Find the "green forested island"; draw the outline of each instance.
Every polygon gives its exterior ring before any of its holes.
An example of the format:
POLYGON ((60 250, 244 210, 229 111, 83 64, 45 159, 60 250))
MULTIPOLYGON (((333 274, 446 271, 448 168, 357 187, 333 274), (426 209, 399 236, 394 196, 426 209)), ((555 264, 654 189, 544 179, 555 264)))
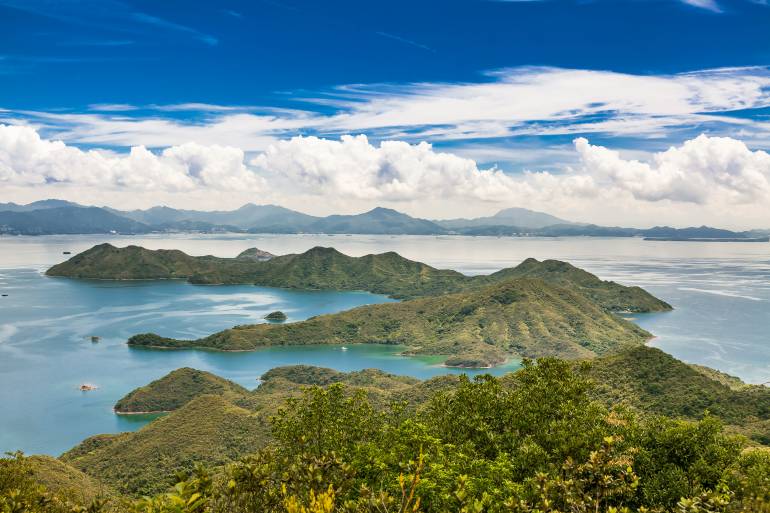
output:
POLYGON ((526 362, 522 370, 500 377, 444 376, 422 381, 371 370, 349 373, 308 366, 282 367, 264 374, 260 386, 251 392, 236 385, 203 388, 191 375, 210 383, 227 383, 211 374, 184 368, 140 389, 143 402, 174 410, 134 433, 93 436, 57 459, 16 456, 0 460, 0 505, 5 511, 60 512, 78 511, 184 513, 237 512, 326 513, 347 512, 518 512, 522 513, 621 512, 762 513, 770 507, 770 451, 758 445, 769 440, 770 389, 744 386, 739 391, 652 348, 634 347, 586 363, 548 358, 526 362))
POLYGON ((315 247, 303 253, 278 256, 260 261, 249 258, 194 257, 177 250, 150 250, 136 246, 118 248, 108 244, 100 244, 48 269, 46 275, 79 278, 123 280, 138 279, 186 279, 193 283, 208 284, 244 284, 301 289, 362 290, 403 299, 473 290, 514 278, 535 277, 553 284, 574 287, 609 310, 616 311, 648 312, 669 310, 671 306, 638 287, 626 287, 610 281, 603 281, 591 274, 567 263, 551 260, 541 262, 529 258, 518 266, 483 276, 467 276, 452 270, 440 270, 423 263, 407 259, 393 252, 355 257, 347 256, 332 248, 315 247))
POLYGON ((265 316, 264 318, 269 321, 274 322, 282 322, 286 321, 288 317, 287 316, 284 312, 280 311, 273 311, 265 316))

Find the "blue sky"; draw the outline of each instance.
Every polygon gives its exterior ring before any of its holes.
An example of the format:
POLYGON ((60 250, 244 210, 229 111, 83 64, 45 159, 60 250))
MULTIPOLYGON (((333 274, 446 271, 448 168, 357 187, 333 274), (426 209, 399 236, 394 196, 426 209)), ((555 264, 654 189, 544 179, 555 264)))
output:
POLYGON ((83 0, 79 1, 0 0, 0 18, 4 107, 31 109, 83 108, 95 103, 164 104, 188 102, 245 105, 292 105, 291 97, 302 91, 313 93, 346 83, 479 81, 487 70, 534 65, 653 74, 673 73, 728 66, 770 64, 770 8, 760 2, 715 0, 721 13, 675 0, 511 1, 462 0, 365 2, 302 2, 294 0, 228 2, 83 0))
POLYGON ((470 215, 487 213, 514 203, 596 222, 607 216, 600 191, 610 188, 632 204, 623 223, 652 224, 667 220, 685 224, 707 219, 717 209, 736 205, 733 226, 761 223, 770 177, 762 150, 770 149, 770 10, 767 0, 602 0, 319 2, 280 0, 207 2, 103 0, 0 0, 0 123, 15 130, 0 148, 0 180, 6 181, 3 200, 27 200, 45 194, 145 206, 158 201, 186 207, 205 198, 204 207, 216 208, 239 200, 274 201, 297 207, 323 197, 323 209, 353 211, 382 203, 421 215, 449 216, 462 204, 470 215), (75 170, 38 166, 59 139, 73 158, 110 158, 82 176, 75 170), (146 149, 155 169, 143 177, 128 159, 132 147, 146 149), (235 151, 228 169, 208 153, 229 149, 235 151), (214 184, 216 180, 233 183, 232 190, 214 184), (20 145, 21 136, 40 139, 20 145), (672 145, 679 153, 663 154, 672 145))

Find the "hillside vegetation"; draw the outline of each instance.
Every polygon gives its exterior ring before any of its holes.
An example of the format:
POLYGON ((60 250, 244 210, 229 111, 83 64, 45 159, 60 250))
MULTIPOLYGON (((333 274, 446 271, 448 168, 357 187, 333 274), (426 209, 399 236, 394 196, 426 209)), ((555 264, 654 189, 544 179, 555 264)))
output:
POLYGON ((89 502, 101 496, 109 495, 113 493, 112 489, 93 477, 65 463, 59 459, 44 455, 35 455, 25 459, 26 469, 30 477, 37 483, 57 494, 79 502, 89 502))
POLYGON ((487 278, 491 281, 496 282, 517 278, 537 278, 556 285, 573 288, 610 311, 621 312, 653 312, 670 310, 671 306, 655 297, 640 287, 630 287, 621 285, 611 281, 602 281, 594 275, 584 270, 562 261, 552 260, 539 261, 529 257, 519 265, 513 268, 504 269, 492 274, 487 278))
POLYGON ((535 277, 552 284, 573 287, 608 310, 645 312, 670 310, 669 305, 637 287, 628 287, 602 280, 587 272, 563 262, 548 260, 544 262, 528 259, 515 268, 505 269, 491 275, 469 277, 455 271, 437 269, 423 263, 412 261, 392 252, 354 257, 347 256, 332 248, 313 248, 303 253, 278 256, 262 262, 246 258, 193 257, 176 250, 149 250, 135 246, 117 248, 109 244, 101 244, 50 268, 46 273, 50 276, 103 279, 186 279, 194 283, 209 284, 244 283, 266 286, 302 289, 362 290, 404 299, 474 290, 514 278, 535 277))
POLYGON ((131 392, 116 403, 114 409, 116 413, 151 413, 172 411, 178 408, 193 398, 202 395, 210 394, 237 397, 247 393, 246 389, 234 383, 207 372, 188 368, 180 368, 149 384, 131 392))
MULTIPOLYGON (((747 448, 744 439, 725 434, 716 415, 693 422, 618 407, 615 398, 603 396, 596 386, 614 387, 613 382, 597 383, 596 367, 619 383, 628 379, 626 362, 635 359, 652 384, 670 365, 656 357, 654 349, 647 358, 632 351, 624 358, 615 355, 594 361, 593 368, 550 358, 526 362, 521 371, 501 377, 441 377, 423 382, 370 370, 349 374, 303 366, 276 369, 265 374, 262 386, 246 394, 255 399, 250 408, 238 408, 222 396, 202 395, 136 432, 85 442, 62 457, 64 462, 129 495, 90 505, 89 512, 125 511, 148 513, 442 513, 446 512, 511 513, 765 513, 770 510, 770 451, 747 448), (369 394, 377 387, 382 400, 374 403, 369 394), (361 379, 367 387, 349 384, 361 379), (154 496, 130 499, 148 493, 154 496)), ((61 513, 75 511, 49 491, 30 485, 36 481, 23 471, 27 458, 0 459, 0 505, 4 510, 61 513)), ((688 393, 688 386, 674 386, 670 398, 688 393)), ((673 377, 662 382, 675 385, 673 377)))
MULTIPOLYGON (((251 392, 216 376, 217 381, 226 384, 212 395, 189 383, 185 389, 177 389, 179 409, 136 432, 117 435, 100 435, 86 440, 63 456, 64 461, 127 493, 148 493, 162 490, 171 482, 163 478, 180 469, 192 469, 195 463, 219 464, 265 446, 271 441, 270 420, 278 411, 279 406, 300 396, 304 387, 345 385, 348 398, 359 392, 376 411, 387 411, 393 403, 403 402, 409 415, 422 411, 426 405, 457 389, 465 379, 457 376, 441 376, 425 381, 390 374, 374 369, 346 373, 319 367, 297 365, 272 369, 262 376, 260 386, 251 392)), ((721 420, 731 432, 748 434, 758 443, 770 443, 770 388, 754 387, 738 392, 695 371, 691 367, 656 349, 644 347, 636 347, 592 360, 590 365, 572 363, 570 372, 589 380, 583 392, 607 407, 628 407, 646 417, 661 415, 670 418, 696 421, 711 417, 721 420)), ((167 390, 148 386, 140 388, 150 402, 169 399, 167 390)), ((507 391, 521 386, 521 379, 513 373, 493 381, 507 391)), ((549 392, 556 395, 573 393, 569 389, 555 388, 549 392)), ((179 372, 174 371, 157 382, 170 382, 179 372)), ((551 380, 564 378, 550 375, 551 380)))
POLYGON ((230 402, 224 396, 202 395, 195 398, 173 413, 155 420, 135 433, 129 433, 91 445, 88 438, 83 444, 95 446, 90 450, 82 450, 77 447, 62 456, 63 461, 113 486, 122 493, 128 493, 161 491, 173 484, 173 470, 191 470, 195 462, 204 462, 211 465, 218 465, 255 451, 264 443, 268 420, 230 402))
POLYGON ((78 278, 113 279, 167 279, 182 278, 198 284, 219 284, 248 283, 257 285, 303 289, 365 290, 401 298, 440 293, 461 289, 468 278, 458 272, 438 270, 424 264, 406 259, 394 253, 350 257, 330 248, 313 248, 304 253, 274 257, 264 261, 240 258, 193 257, 176 250, 149 250, 135 246, 119 248, 103 243, 77 255, 65 262, 52 267, 46 272, 50 276, 62 276, 78 278))
POLYGON ((627 404, 641 411, 678 418, 700 419, 708 412, 762 444, 770 445, 770 388, 763 386, 745 386, 736 390, 732 383, 725 383, 723 377, 713 370, 711 376, 680 361, 658 349, 642 346, 628 349, 594 361, 590 372, 597 384, 597 397, 610 404, 627 404))
POLYGON ((608 312, 581 294, 570 289, 550 285, 538 279, 517 279, 486 287, 478 291, 422 298, 405 302, 364 306, 340 313, 315 317, 304 321, 281 325, 265 324, 239 326, 196 340, 175 340, 147 334, 130 337, 128 344, 135 347, 185 348, 190 347, 224 350, 248 350, 277 345, 336 344, 377 343, 405 345, 407 354, 443 355, 449 357, 448 365, 479 367, 501 364, 508 357, 528 357, 557 356, 565 358, 588 358, 627 346, 643 344, 651 335, 634 324, 608 312))
POLYGON ((172 484, 174 472, 180 470, 191 471, 196 463, 218 465, 251 453, 264 446, 269 438, 269 419, 288 398, 298 395, 304 385, 348 384, 350 389, 365 392, 372 403, 385 407, 389 396, 398 391, 407 391, 420 380, 393 375, 374 369, 346 373, 306 366, 273 369, 262 377, 262 384, 254 391, 249 391, 232 382, 202 371, 184 368, 182 376, 200 375, 223 386, 206 390, 189 379, 179 379, 180 371, 174 371, 159 380, 129 393, 126 397, 141 396, 146 404, 162 404, 169 409, 175 404, 175 411, 150 423, 136 432, 90 437, 63 455, 62 461, 95 477, 123 493, 138 494, 160 492, 172 484), (159 385, 178 384, 173 388, 159 385))

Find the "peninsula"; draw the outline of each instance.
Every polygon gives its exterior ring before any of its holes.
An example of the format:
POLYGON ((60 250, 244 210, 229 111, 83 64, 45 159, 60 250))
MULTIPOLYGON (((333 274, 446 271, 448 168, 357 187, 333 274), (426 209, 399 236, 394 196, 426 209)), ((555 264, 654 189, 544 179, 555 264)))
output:
POLYGON ((314 317, 305 321, 283 324, 267 323, 239 326, 196 340, 178 340, 151 334, 134 335, 127 343, 132 347, 173 348, 198 348, 231 351, 253 350, 270 346, 294 345, 370 343, 404 345, 406 355, 441 355, 447 357, 445 365, 464 367, 488 367, 501 364, 508 358, 555 356, 572 359, 594 357, 619 348, 643 344, 652 336, 634 324, 605 310, 597 303, 573 288, 555 285, 536 278, 518 278, 487 286, 479 290, 417 299, 409 301, 365 306, 339 313, 314 317))

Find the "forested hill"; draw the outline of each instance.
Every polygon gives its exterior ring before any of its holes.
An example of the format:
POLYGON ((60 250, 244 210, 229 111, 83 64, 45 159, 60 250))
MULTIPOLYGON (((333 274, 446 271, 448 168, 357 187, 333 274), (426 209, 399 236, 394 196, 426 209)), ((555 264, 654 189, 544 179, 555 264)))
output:
POLYGON ((251 350, 274 345, 340 344, 372 343, 405 345, 407 354, 443 355, 448 366, 485 367, 501 364, 508 358, 555 356, 572 359, 588 358, 625 347, 642 344, 652 336, 634 324, 606 311, 579 291, 546 283, 540 279, 520 278, 490 285, 474 291, 414 299, 409 301, 365 306, 339 313, 314 317, 308 320, 285 324, 260 324, 239 326, 196 340, 176 340, 149 334, 132 336, 128 342, 132 347, 197 348, 225 350, 251 350))
POLYGON ((437 269, 426 264, 407 259, 394 252, 353 257, 343 254, 333 248, 315 247, 303 253, 279 256, 260 261, 242 258, 194 257, 177 250, 150 250, 136 246, 118 248, 108 244, 100 244, 50 268, 46 274, 50 276, 102 279, 186 279, 194 283, 216 284, 229 283, 246 283, 258 285, 302 289, 363 290, 403 299, 473 290, 514 278, 534 277, 559 286, 574 288, 608 310, 644 312, 669 310, 671 306, 637 287, 628 287, 600 279, 594 275, 563 262, 551 260, 541 262, 529 258, 517 267, 499 271, 491 275, 468 277, 456 271, 437 269))

